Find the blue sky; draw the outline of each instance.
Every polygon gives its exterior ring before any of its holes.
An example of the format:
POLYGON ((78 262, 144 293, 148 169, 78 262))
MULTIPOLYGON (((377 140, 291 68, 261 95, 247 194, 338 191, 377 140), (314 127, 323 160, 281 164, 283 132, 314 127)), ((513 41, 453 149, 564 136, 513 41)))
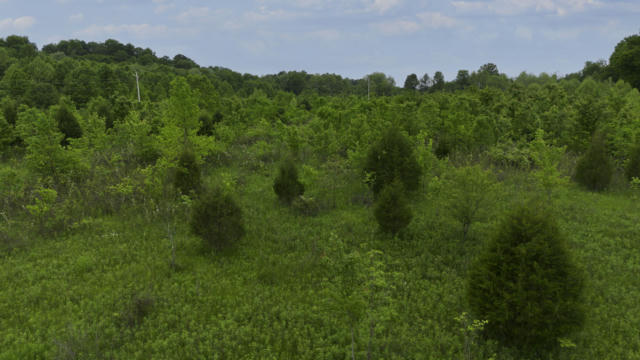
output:
POLYGON ((154 50, 158 56, 182 53, 204 66, 223 66, 238 71, 261 75, 286 70, 305 70, 311 73, 335 73, 352 78, 360 78, 371 72, 380 71, 392 76, 400 86, 409 73, 423 74, 441 70, 448 80, 452 80, 459 69, 477 70, 481 65, 490 62, 497 64, 500 71, 515 77, 522 71, 538 74, 542 72, 563 74, 580 70, 586 60, 608 59, 616 44, 626 36, 639 33, 640 27, 640 0, 317 0, 237 0, 233 1, 163 0, 0 0, 0 38, 12 34, 26 35, 40 47, 45 44, 73 38, 89 41, 103 41, 110 38, 154 50))

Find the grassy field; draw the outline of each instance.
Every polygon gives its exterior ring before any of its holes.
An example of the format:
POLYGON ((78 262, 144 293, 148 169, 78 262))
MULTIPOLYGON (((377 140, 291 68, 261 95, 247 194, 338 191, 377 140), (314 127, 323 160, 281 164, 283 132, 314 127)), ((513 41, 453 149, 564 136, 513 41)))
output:
MULTIPOLYGON (((0 261, 0 359, 79 359, 92 358, 179 359, 344 359, 352 357, 365 358, 370 351, 377 358, 396 359, 511 358, 508 352, 464 329, 461 315, 469 310, 465 300, 466 268, 490 236, 504 210, 532 194, 525 174, 514 174, 501 181, 495 192, 495 200, 462 243, 459 224, 447 212, 446 195, 438 190, 437 180, 431 180, 413 198, 414 222, 396 239, 379 233, 364 191, 362 198, 338 196, 336 206, 322 205, 317 216, 305 216, 278 203, 273 191, 271 170, 248 172, 227 170, 227 177, 235 181, 237 197, 245 215, 247 235, 231 249, 222 253, 203 252, 201 241, 189 234, 185 216, 174 217, 176 266, 171 266, 172 251, 166 223, 134 207, 117 215, 86 219, 64 234, 29 239, 28 244, 4 255, 0 261), (338 260, 355 254, 363 262, 362 282, 346 283, 338 260), (365 300, 356 319, 350 318, 340 297, 365 300)), ((553 205, 563 232, 567 236, 573 257, 585 273, 586 324, 555 357, 562 359, 640 359, 640 232, 638 195, 629 192, 589 193, 571 185, 554 195, 553 205)), ((343 187, 359 186, 346 182, 334 189, 338 195, 343 187)))

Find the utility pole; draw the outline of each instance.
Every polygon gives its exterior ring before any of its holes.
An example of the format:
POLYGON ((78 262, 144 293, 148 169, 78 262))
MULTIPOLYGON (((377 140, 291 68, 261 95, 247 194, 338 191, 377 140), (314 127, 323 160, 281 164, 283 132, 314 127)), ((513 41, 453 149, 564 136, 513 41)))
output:
POLYGON ((368 102, 370 99, 370 78, 368 74, 367 76, 367 86, 368 84, 367 96, 368 102))
POLYGON ((136 82, 137 90, 137 94, 139 104, 141 102, 140 93, 139 83, 139 79, 137 71, 135 71, 136 82))

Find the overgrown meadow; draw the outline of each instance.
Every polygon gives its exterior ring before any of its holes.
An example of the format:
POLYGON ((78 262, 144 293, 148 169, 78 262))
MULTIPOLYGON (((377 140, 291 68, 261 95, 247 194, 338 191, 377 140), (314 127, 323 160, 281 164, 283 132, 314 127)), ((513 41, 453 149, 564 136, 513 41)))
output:
MULTIPOLYGON (((105 55, 86 56, 60 48, 30 49, 29 43, 12 38, 0 47, 2 67, 0 129, 0 359, 425 359, 640 359, 640 220, 640 174, 634 173, 640 130, 640 93, 626 82, 524 75, 512 80, 501 74, 474 73, 472 85, 422 91, 393 89, 366 95, 366 83, 330 76, 308 76, 300 86, 297 72, 262 78, 188 64, 187 59, 161 60, 144 51, 118 62, 105 55), (500 235, 509 213, 522 206, 544 207, 584 285, 574 304, 583 314, 581 324, 543 348, 529 351, 490 335, 491 321, 471 306, 469 273, 500 235), (242 235, 214 246, 194 230, 194 216, 204 194, 213 190, 234 202, 241 211, 242 235), (372 160, 393 153, 383 140, 392 132, 410 151, 380 165, 401 164, 409 157, 416 162, 408 173, 391 166, 392 178, 416 176, 415 186, 400 185, 392 206, 376 212, 384 196, 373 190, 383 171, 372 160), (274 192, 276 177, 294 172, 299 183, 285 202, 274 192), (411 220, 387 231, 380 219, 402 205, 411 220), (179 185, 177 177, 189 183, 193 177, 197 168, 198 188, 179 185), (141 103, 136 97, 134 70, 140 72, 141 103), (190 152, 194 165, 184 165, 184 152, 190 152)), ((540 280, 561 283, 564 277, 540 280)))

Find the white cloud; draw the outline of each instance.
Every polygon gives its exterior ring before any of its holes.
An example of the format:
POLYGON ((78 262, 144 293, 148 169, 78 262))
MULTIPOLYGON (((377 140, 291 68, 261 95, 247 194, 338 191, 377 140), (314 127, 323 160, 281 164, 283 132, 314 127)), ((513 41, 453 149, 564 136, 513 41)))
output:
POLYGON ((399 35, 415 33, 423 29, 435 29, 459 27, 466 27, 460 21, 452 17, 450 17, 438 12, 423 12, 415 15, 415 18, 411 19, 406 18, 387 21, 375 24, 374 25, 383 35, 399 35))
POLYGON ((36 19, 31 16, 25 16, 12 19, 14 18, 7 18, 0 20, 0 30, 11 31, 22 31, 26 30, 31 27, 36 23, 36 19))
POLYGON ((436 29, 439 28, 450 28, 455 26, 459 24, 459 21, 456 19, 442 14, 438 12, 424 12, 416 15, 418 19, 420 19, 423 26, 436 29))
POLYGON ((173 3, 164 3, 155 1, 153 2, 159 4, 155 7, 154 12, 154 13, 158 14, 163 13, 175 7, 175 4, 173 3))
POLYGON ((404 0, 256 0, 263 5, 271 5, 277 7, 287 6, 286 7, 292 6, 296 8, 319 10, 329 10, 333 12, 344 14, 375 12, 382 14, 400 6, 404 0))
POLYGON ((487 12, 507 16, 516 15, 529 12, 542 13, 550 13, 563 16, 569 13, 573 13, 583 11, 589 8, 597 8, 604 4, 598 0, 484 0, 480 1, 458 0, 450 2, 458 11, 465 12, 487 12))
POLYGON ((69 20, 73 22, 78 22, 83 20, 84 18, 84 14, 82 13, 76 13, 78 14, 73 14, 69 16, 69 20))
POLYGON ((400 19, 398 20, 389 21, 375 24, 375 26, 382 34, 387 35, 398 35, 409 34, 414 33, 420 30, 422 26, 416 22, 411 20, 400 19))
POLYGON ((167 27, 163 25, 135 24, 129 24, 113 25, 111 24, 102 26, 96 25, 92 25, 75 33, 78 36, 100 37, 109 36, 116 36, 124 34, 134 36, 139 38, 143 38, 166 35, 169 31, 167 27))
POLYGON ((184 11, 183 11, 176 16, 176 20, 185 24, 192 25, 196 23, 212 25, 218 27, 223 26, 224 21, 236 20, 232 18, 232 14, 229 10, 219 9, 213 9, 206 7, 191 7, 184 11))
POLYGON ((177 16, 177 20, 184 22, 190 22, 199 19, 207 18, 210 13, 210 9, 207 7, 192 7, 182 12, 177 16))
POLYGON ((399 5, 402 2, 399 0, 375 0, 371 1, 367 1, 368 3, 367 8, 372 11, 375 11, 382 14, 399 5))
POLYGON ((258 9, 258 11, 252 11, 246 12, 243 16, 244 20, 250 22, 282 21, 291 20, 309 15, 307 13, 297 12, 288 11, 279 9, 277 10, 270 10, 263 6, 258 9))

